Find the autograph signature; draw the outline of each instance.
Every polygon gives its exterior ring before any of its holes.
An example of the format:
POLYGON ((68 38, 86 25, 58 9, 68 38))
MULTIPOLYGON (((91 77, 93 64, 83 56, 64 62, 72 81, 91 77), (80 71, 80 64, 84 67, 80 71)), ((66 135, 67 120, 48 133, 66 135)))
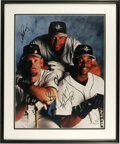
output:
POLYGON ((71 91, 68 96, 68 97, 64 94, 63 94, 61 103, 60 107, 65 107, 68 101, 72 102, 74 98, 74 96, 73 98, 74 93, 75 92, 71 91))
POLYGON ((30 30, 28 26, 27 27, 27 23, 26 25, 22 24, 21 27, 20 36, 21 34, 21 39, 23 42, 26 32, 29 32, 30 30))

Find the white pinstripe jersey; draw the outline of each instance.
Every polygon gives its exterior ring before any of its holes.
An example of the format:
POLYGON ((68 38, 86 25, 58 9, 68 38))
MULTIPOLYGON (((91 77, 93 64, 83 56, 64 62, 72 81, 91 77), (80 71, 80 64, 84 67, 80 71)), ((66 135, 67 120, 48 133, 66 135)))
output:
MULTIPOLYGON (((56 108, 55 115, 61 115, 65 116, 73 114, 72 113, 72 107, 79 105, 82 102, 86 99, 86 100, 92 97, 96 94, 103 94, 104 96, 104 80, 101 78, 97 76, 90 73, 88 73, 88 80, 86 86, 84 86, 79 83, 73 79, 70 75, 68 76, 60 82, 58 97, 56 99, 56 108)), ((77 128, 100 128, 100 117, 98 109, 93 109, 80 123, 75 126, 77 128)))
POLYGON ((59 55, 54 52, 50 46, 51 45, 50 42, 50 36, 48 35, 42 35, 44 36, 40 36, 34 39, 31 43, 36 44, 39 46, 41 55, 44 59, 45 62, 51 61, 55 61, 59 62, 65 66, 65 65, 69 66, 69 65, 73 64, 72 60, 75 48, 81 43, 77 40, 67 36, 67 39, 65 43, 63 51, 59 54, 59 55))
MULTIPOLYGON (((57 76, 53 73, 52 72, 47 70, 42 70, 41 68, 41 73, 39 78, 34 84, 34 85, 44 87, 52 87, 58 90, 57 81, 56 83, 56 78, 57 76)), ((17 85, 16 86, 16 95, 15 102, 15 106, 17 109, 18 111, 20 107, 22 107, 23 102, 25 101, 26 97, 28 94, 29 93, 27 93, 21 88, 17 85)))

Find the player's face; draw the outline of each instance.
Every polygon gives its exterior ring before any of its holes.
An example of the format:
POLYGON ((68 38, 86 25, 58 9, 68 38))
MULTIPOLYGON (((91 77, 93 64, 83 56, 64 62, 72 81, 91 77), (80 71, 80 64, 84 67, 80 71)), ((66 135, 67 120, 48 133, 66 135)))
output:
POLYGON ((90 70, 92 66, 92 58, 90 56, 84 55, 86 56, 81 56, 77 61, 77 66, 80 73, 80 74, 84 75, 88 74, 88 73, 90 70))
POLYGON ((41 68, 43 65, 43 59, 39 57, 31 55, 32 56, 28 56, 26 59, 25 67, 26 71, 26 73, 28 77, 31 82, 35 82, 39 77, 41 68))
POLYGON ((54 51, 59 52, 63 47, 66 41, 67 37, 65 36, 55 35, 51 37, 51 43, 54 50, 54 51))

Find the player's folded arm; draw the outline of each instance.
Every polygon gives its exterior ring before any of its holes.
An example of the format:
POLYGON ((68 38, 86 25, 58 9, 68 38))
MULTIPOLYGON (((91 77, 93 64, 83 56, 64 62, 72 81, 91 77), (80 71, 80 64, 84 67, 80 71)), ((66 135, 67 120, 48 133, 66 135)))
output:
POLYGON ((32 96, 33 96, 37 98, 42 102, 48 105, 49 105, 55 100, 57 93, 57 92, 56 88, 50 87, 46 87, 48 88, 33 85, 31 87, 30 85, 29 92, 32 96))

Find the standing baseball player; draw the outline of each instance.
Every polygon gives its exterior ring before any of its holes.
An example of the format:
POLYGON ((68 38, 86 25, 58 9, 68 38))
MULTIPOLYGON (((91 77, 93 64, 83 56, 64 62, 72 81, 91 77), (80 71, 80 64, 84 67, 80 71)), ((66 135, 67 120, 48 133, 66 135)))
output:
POLYGON ((16 110, 15 117, 15 128, 36 128, 34 127, 41 128, 58 128, 58 125, 56 124, 47 117, 45 117, 45 111, 47 114, 47 107, 55 100, 57 93, 57 76, 53 73, 47 70, 40 69, 43 65, 43 58, 41 57, 40 50, 38 46, 34 44, 30 45, 28 45, 24 47, 23 54, 18 64, 18 70, 21 75, 17 76, 16 77, 16 91, 15 106, 16 110), (42 111, 44 111, 44 116, 42 115, 42 111))
POLYGON ((80 45, 75 49, 73 60, 74 66, 69 76, 68 76, 60 82, 59 90, 58 95, 56 98, 56 108, 55 115, 62 118, 61 119, 61 127, 83 128, 97 128, 104 127, 104 121, 102 113, 103 111, 104 91, 104 81, 102 78, 90 73, 92 66, 92 62, 96 59, 92 52, 92 48, 90 46, 86 45, 80 45))
MULTIPOLYGON (((49 30, 48 34, 40 36, 34 39, 31 43, 36 44, 39 46, 40 50, 40 52, 46 63, 43 64, 47 66, 44 66, 47 70, 48 66, 47 67, 48 64, 50 69, 54 70, 54 72, 56 72, 58 76, 59 81, 60 80, 66 75, 65 71, 69 72, 71 68, 71 65, 73 65, 73 60, 72 62, 74 52, 76 47, 81 43, 77 40, 72 38, 67 35, 66 24, 63 22, 57 21, 55 21, 50 23, 49 30)), ((93 62, 92 60, 92 66, 90 72, 94 74, 99 76, 101 75, 101 71, 95 59, 93 62)))

